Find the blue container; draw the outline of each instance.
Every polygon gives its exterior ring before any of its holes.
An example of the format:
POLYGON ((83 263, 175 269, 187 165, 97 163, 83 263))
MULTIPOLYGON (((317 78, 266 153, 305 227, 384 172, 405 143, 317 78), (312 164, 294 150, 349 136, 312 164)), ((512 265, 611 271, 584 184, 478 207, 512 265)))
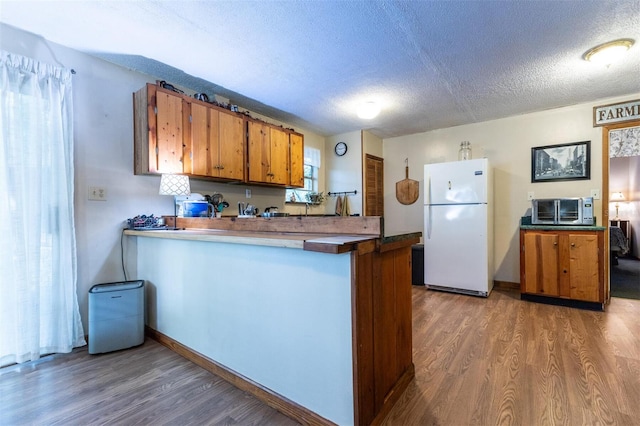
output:
POLYGON ((209 208, 210 204, 205 201, 185 201, 183 204, 183 213, 184 211, 183 217, 209 217, 209 208))

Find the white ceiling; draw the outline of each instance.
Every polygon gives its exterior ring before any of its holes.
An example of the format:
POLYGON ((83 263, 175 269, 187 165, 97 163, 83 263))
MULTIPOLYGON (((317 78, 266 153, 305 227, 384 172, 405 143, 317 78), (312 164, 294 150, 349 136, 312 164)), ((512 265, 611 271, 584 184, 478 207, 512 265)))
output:
POLYGON ((0 0, 0 22, 40 35, 46 39, 102 58, 198 92, 221 95, 245 108, 327 136, 366 128, 383 138, 409 134, 640 92, 640 1, 339 1, 307 0, 261 1, 103 1, 58 1, 0 0), (581 56, 592 46, 618 38, 633 38, 637 42, 626 59, 607 68, 585 62, 581 56), (361 120, 354 114, 356 104, 371 99, 382 104, 382 113, 373 120, 361 120))

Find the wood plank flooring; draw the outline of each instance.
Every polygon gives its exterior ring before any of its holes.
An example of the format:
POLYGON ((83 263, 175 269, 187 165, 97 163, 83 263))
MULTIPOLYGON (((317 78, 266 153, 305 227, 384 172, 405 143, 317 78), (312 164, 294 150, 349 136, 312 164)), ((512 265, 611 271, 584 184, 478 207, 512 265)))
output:
POLYGON ((414 361, 416 368, 416 378, 385 420, 388 425, 640 425, 640 301, 613 298, 605 313, 520 301, 517 291, 494 291, 487 299, 430 291, 419 287, 413 289, 414 361))
MULTIPOLYGON (((405 425, 633 425, 640 425, 640 301, 614 298, 603 313, 520 301, 518 292, 501 290, 493 292, 488 299, 432 291, 413 287, 413 357, 417 376, 383 423, 388 426, 405 425)), ((0 425, 136 424, 219 425, 291 425, 295 422, 148 338, 142 347, 96 356, 90 355, 83 349, 70 354, 48 357, 36 362, 0 369, 0 425)))
POLYGON ((0 369, 0 425, 165 425, 297 425, 297 423, 244 392, 150 339, 146 339, 143 345, 132 349, 98 355, 89 355, 85 348, 69 354, 60 354, 44 358, 36 362, 0 369))

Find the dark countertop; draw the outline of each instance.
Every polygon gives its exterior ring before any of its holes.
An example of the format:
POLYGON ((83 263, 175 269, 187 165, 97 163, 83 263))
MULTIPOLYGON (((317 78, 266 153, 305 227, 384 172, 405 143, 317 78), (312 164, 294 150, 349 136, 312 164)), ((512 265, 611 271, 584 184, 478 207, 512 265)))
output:
POLYGON ((523 216, 521 219, 520 230, 538 230, 561 231, 603 231, 607 229, 607 228, 603 226, 591 225, 535 225, 531 224, 531 216, 523 216))
POLYGON ((560 231, 602 231, 606 230, 606 227, 600 226, 566 225, 521 225, 519 229, 526 230, 537 230, 560 231))
POLYGON ((381 244, 387 244, 391 243, 400 242, 407 240, 419 238, 422 236, 422 232, 409 232, 407 233, 398 234, 392 235, 384 235, 381 240, 381 244))

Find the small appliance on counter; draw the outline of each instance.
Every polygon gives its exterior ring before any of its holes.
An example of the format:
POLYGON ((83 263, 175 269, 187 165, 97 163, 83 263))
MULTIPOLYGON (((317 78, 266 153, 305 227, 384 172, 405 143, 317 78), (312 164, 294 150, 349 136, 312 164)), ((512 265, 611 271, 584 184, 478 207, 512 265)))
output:
POLYGON ((267 207, 263 213, 262 212, 262 217, 268 217, 266 218, 275 217, 288 217, 290 213, 282 212, 278 212, 278 207, 272 206, 271 207, 267 207))
POLYGON ((578 198, 560 198, 538 199, 532 200, 532 216, 531 221, 533 225, 584 225, 591 226, 595 224, 593 212, 593 197, 580 197, 578 198))
POLYGON ((175 200, 177 208, 177 217, 207 217, 208 203, 203 195, 198 193, 192 193, 189 195, 175 196, 175 200), (205 215, 201 215, 204 210, 205 215), (185 203, 191 203, 188 205, 185 203), (195 203, 197 204, 190 204, 195 203))

